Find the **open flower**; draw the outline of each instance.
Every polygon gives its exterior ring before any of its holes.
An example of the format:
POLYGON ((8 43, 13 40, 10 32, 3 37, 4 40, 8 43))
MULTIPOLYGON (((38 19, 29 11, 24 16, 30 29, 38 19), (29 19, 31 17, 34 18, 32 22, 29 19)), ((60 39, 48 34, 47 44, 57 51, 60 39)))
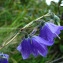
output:
POLYGON ((54 43, 53 39, 56 37, 58 37, 60 40, 60 37, 58 35, 60 34, 60 30, 63 30, 63 26, 59 26, 54 24, 50 22, 46 22, 44 26, 40 28, 40 32, 39 36, 50 42, 52 45, 54 43))
POLYGON ((0 54, 0 63, 8 63, 8 61, 9 55, 1 53, 0 54))
POLYGON ((27 59, 30 55, 31 54, 35 56, 36 58, 39 54, 40 55, 44 57, 46 57, 46 56, 48 52, 47 46, 51 45, 50 44, 49 42, 45 40, 38 36, 34 36, 30 38, 31 37, 29 37, 22 40, 22 41, 17 48, 17 49, 22 55, 23 59, 27 59))

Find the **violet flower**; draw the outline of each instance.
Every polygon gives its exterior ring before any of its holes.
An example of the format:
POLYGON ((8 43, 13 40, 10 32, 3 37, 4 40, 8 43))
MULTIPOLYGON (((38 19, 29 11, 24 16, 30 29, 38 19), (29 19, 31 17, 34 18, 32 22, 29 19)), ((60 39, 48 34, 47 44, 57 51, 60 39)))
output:
POLYGON ((35 56, 36 58, 39 54, 40 55, 44 57, 46 57, 46 56, 48 52, 47 46, 50 46, 51 44, 49 42, 38 36, 34 36, 30 38, 31 37, 29 37, 22 40, 22 41, 17 48, 17 49, 22 55, 23 59, 27 59, 30 55, 31 54, 35 56))
POLYGON ((0 63, 8 63, 8 61, 9 55, 1 53, 0 54, 0 63))
POLYGON ((59 26, 54 24, 50 22, 46 22, 44 26, 40 28, 40 32, 39 36, 48 41, 51 43, 52 46, 54 42, 54 38, 58 37, 59 39, 61 38, 57 35, 59 35, 61 30, 63 30, 63 26, 59 26))

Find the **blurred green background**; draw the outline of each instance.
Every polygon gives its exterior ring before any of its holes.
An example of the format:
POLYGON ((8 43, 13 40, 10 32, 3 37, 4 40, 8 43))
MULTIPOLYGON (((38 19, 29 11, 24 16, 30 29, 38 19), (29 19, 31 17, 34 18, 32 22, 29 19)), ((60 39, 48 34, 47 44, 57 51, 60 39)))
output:
MULTIPOLYGON (((60 4, 59 3, 51 2, 51 4, 49 7, 46 3, 45 0, 0 0, 0 47, 2 47, 2 45, 7 43, 20 29, 21 28, 33 20, 41 16, 46 14, 50 8, 51 11, 52 9, 52 13, 53 12, 58 16, 60 16, 61 25, 63 25, 63 20, 61 19, 63 16, 62 17, 63 7, 58 5, 60 4)), ((10 58, 9 59, 9 63, 48 63, 58 58, 63 56, 63 31, 61 31, 60 37, 61 37, 60 41, 57 37, 55 40, 55 44, 53 46, 49 47, 48 46, 49 52, 46 58, 41 57, 43 56, 37 56, 39 57, 35 58, 31 55, 29 59, 25 60, 23 60, 21 55, 16 49, 16 48, 19 44, 20 43, 22 38, 23 38, 24 34, 22 33, 21 33, 10 43, 6 46, 1 49, 0 48, 0 52, 6 53, 9 54, 10 58)), ((32 26, 24 30, 28 31, 27 30, 31 31, 32 30, 34 25, 32 25, 32 26)), ((63 61, 63 60, 58 61, 55 63, 58 63, 62 61, 63 61)))

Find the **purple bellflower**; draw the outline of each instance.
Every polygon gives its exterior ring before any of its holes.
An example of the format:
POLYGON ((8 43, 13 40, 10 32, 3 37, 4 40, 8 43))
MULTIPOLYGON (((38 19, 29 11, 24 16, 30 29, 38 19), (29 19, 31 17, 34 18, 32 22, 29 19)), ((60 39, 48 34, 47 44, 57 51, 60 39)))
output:
POLYGON ((54 41, 54 38, 57 37, 59 38, 58 34, 59 35, 60 34, 60 30, 63 30, 63 26, 59 26, 54 24, 50 22, 46 22, 44 26, 40 28, 40 32, 39 36, 34 36, 26 38, 24 38, 17 48, 17 49, 22 55, 23 59, 27 59, 31 54, 36 57, 39 55, 44 56, 42 57, 46 57, 48 52, 47 46, 49 46, 53 45, 54 41))
POLYGON ((0 63, 8 63, 8 61, 9 55, 1 53, 0 54, 0 63))
POLYGON ((44 26, 40 28, 40 32, 39 36, 43 38, 51 43, 52 46, 54 42, 54 38, 58 37, 60 40, 60 37, 58 35, 60 34, 60 30, 63 30, 63 26, 59 26, 54 24, 50 22, 46 22, 44 26))
POLYGON ((35 56, 36 58, 39 54, 40 55, 44 57, 46 57, 46 56, 48 52, 47 46, 50 46, 51 44, 49 42, 38 36, 34 36, 32 37, 30 39, 30 37, 23 39, 19 46, 18 45, 17 49, 22 55, 23 59, 27 59, 30 55, 31 54, 35 56))

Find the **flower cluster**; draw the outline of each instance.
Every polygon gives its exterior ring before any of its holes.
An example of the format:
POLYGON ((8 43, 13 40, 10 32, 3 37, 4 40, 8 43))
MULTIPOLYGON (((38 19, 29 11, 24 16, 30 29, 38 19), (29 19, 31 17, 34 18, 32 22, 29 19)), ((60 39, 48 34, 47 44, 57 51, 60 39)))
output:
POLYGON ((28 38, 24 38, 21 42, 17 48, 17 49, 22 55, 23 59, 25 59, 30 58, 28 57, 32 54, 34 57, 38 57, 36 56, 40 55, 44 57, 46 57, 48 52, 47 46, 52 46, 54 43, 54 38, 58 37, 60 39, 59 35, 61 30, 63 30, 63 26, 59 26, 54 24, 55 23, 47 22, 44 24, 45 25, 40 27, 40 32, 38 36, 35 35, 30 37, 28 35, 28 38))
POLYGON ((0 63, 8 63, 8 61, 9 55, 1 53, 0 54, 0 63))

